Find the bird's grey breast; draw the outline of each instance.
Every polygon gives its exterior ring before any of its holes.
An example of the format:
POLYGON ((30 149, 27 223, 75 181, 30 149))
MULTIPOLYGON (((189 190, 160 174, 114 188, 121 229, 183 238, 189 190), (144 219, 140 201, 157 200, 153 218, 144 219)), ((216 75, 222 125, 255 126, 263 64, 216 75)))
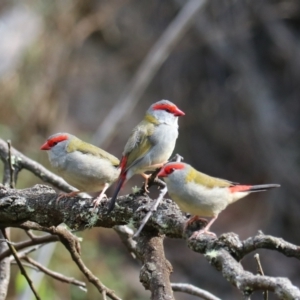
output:
POLYGON ((67 156, 62 153, 60 149, 54 149, 51 151, 47 151, 48 157, 51 164, 53 168, 60 170, 61 170, 65 169, 66 165, 66 160, 67 156))
POLYGON ((171 197, 178 205, 183 211, 191 213, 195 215, 210 217, 217 215, 221 211, 226 208, 228 204, 228 200, 225 196, 221 188, 216 188, 210 189, 202 186, 193 182, 186 182, 184 177, 175 176, 178 177, 171 180, 167 178, 166 181, 169 193, 171 197))
POLYGON ((156 127, 156 129, 150 139, 151 143, 154 145, 155 155, 162 158, 158 160, 162 160, 164 161, 168 159, 171 155, 175 147, 176 142, 178 135, 178 127, 176 123, 176 126, 163 123, 156 127))

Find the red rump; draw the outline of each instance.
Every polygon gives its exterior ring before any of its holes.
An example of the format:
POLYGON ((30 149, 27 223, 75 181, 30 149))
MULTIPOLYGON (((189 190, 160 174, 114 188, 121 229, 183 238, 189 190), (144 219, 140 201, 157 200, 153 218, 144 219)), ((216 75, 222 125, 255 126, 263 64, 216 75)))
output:
POLYGON ((122 175, 125 171, 126 166, 127 162, 127 157, 126 156, 122 156, 120 164, 121 172, 122 175))
POLYGON ((229 189, 231 193, 240 192, 245 192, 251 190, 252 186, 253 185, 237 185, 235 186, 229 187, 229 189))

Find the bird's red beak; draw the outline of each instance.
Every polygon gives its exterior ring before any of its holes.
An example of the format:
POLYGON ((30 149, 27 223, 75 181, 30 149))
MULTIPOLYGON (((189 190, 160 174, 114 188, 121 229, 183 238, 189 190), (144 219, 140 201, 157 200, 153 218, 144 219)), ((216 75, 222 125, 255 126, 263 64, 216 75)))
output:
POLYGON ((183 116, 186 114, 178 108, 175 108, 177 109, 173 112, 174 116, 179 116, 177 117, 182 116, 183 116))
POLYGON ((159 177, 167 177, 168 174, 165 172, 164 168, 162 168, 157 175, 159 177))
POLYGON ((48 143, 49 142, 45 142, 40 148, 40 150, 50 150, 51 148, 48 143))

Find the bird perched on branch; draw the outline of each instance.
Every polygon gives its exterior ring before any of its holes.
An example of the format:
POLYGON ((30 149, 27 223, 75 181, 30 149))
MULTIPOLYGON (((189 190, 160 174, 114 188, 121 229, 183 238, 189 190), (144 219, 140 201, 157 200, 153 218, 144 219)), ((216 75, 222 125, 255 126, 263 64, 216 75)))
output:
POLYGON ((198 171, 188 164, 179 162, 172 162, 165 165, 158 174, 158 177, 163 177, 166 183, 169 195, 177 204, 182 211, 190 213, 194 216, 188 220, 186 226, 199 218, 199 216, 212 218, 205 228, 194 233, 192 237, 196 237, 202 233, 206 233, 212 235, 216 235, 208 230, 217 218, 220 212, 226 208, 230 204, 235 202, 253 192, 265 191, 272 188, 281 186, 277 184, 247 185, 242 185, 221 179, 212 177, 198 171))
POLYGON ((147 171, 153 171, 165 164, 172 154, 178 135, 178 117, 186 114, 174 104, 167 100, 161 100, 151 105, 147 111, 143 119, 133 130, 124 148, 120 165, 121 170, 116 189, 110 202, 108 213, 112 211, 118 194, 123 184, 135 174, 141 174, 145 179, 145 186, 147 189, 147 183, 149 175, 144 174, 147 171))
MULTIPOLYGON (((72 197, 81 192, 97 192, 101 191, 100 195, 94 200, 94 207, 98 206, 102 198, 106 197, 105 192, 110 185, 115 181, 116 181, 120 173, 119 167, 119 161, 116 157, 101 149, 93 145, 83 141, 73 135, 66 133, 58 133, 49 137, 45 143, 41 146, 40 150, 47 150, 49 160, 53 168, 69 183, 79 190, 62 196, 72 197)), ((62 197, 61 195, 58 200, 62 197)))

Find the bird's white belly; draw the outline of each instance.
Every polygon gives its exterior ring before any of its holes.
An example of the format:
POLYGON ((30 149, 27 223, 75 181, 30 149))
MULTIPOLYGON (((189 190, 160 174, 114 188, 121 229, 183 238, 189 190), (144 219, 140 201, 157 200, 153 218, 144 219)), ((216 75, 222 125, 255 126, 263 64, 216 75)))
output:
POLYGON ((218 215, 221 211, 225 209, 229 202, 230 195, 228 193, 224 188, 216 188, 210 189, 199 185, 194 183, 189 183, 188 189, 186 186, 181 190, 178 185, 173 186, 167 183, 170 196, 175 201, 182 211, 190 213, 196 215, 206 217, 212 217, 218 215))
POLYGON ((110 162, 99 158, 84 154, 75 151, 75 152, 69 154, 67 159, 62 160, 54 159, 55 163, 52 163, 52 166, 57 169, 58 173, 70 184, 78 189, 78 190, 86 192, 97 192, 102 190, 105 183, 112 184, 116 180, 119 175, 119 170, 112 166, 110 162))

